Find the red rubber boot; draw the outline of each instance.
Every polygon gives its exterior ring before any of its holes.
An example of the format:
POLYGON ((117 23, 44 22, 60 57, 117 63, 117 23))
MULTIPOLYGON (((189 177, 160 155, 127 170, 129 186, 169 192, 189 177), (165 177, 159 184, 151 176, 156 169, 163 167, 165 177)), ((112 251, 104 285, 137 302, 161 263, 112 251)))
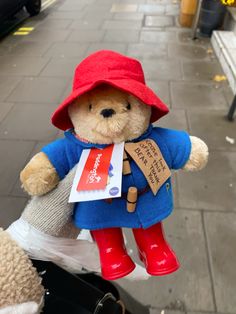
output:
POLYGON ((110 228, 106 229, 96 230, 90 231, 95 240, 97 244, 99 249, 101 268, 101 272, 103 277, 108 280, 114 280, 125 276, 134 270, 135 265, 127 253, 124 242, 122 231, 120 228, 110 228))
POLYGON ((141 228, 137 229, 133 229, 133 233, 139 250, 140 258, 142 260, 146 267, 147 272, 152 275, 156 276, 169 274, 177 270, 180 266, 176 256, 174 252, 166 241, 164 235, 163 226, 162 228, 162 223, 158 223, 145 230, 141 228))

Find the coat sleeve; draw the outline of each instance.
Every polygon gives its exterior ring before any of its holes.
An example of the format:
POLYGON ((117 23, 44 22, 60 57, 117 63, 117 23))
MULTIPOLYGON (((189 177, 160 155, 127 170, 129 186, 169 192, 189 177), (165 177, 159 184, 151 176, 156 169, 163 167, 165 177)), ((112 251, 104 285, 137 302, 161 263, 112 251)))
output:
POLYGON ((64 139, 59 139, 55 141, 50 143, 47 145, 43 147, 41 151, 46 154, 48 158, 56 170, 61 180, 64 178, 69 171, 70 170, 70 166, 68 158, 68 148, 67 141, 64 137, 64 139))
POLYGON ((158 128, 158 133, 160 134, 168 149, 171 157, 171 168, 176 170, 182 168, 186 163, 189 159, 189 158, 191 151, 191 142, 190 137, 188 133, 184 131, 173 130, 173 129, 158 128))

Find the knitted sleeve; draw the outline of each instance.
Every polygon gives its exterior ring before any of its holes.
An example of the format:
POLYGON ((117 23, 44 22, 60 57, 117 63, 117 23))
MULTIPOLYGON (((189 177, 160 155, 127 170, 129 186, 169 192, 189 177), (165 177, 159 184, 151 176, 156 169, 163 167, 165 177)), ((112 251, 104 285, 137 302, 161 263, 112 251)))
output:
POLYGON ((188 160, 191 152, 191 143, 190 138, 188 133, 184 131, 173 130, 173 129, 158 128, 158 133, 160 134, 168 149, 169 150, 172 161, 171 169, 179 169, 183 167, 185 167, 184 166, 188 160))

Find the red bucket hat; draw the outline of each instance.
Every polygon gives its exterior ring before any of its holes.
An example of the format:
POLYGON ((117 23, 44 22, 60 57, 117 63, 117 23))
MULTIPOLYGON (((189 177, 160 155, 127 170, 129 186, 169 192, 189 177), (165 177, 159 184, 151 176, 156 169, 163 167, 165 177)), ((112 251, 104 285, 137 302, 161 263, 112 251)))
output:
POLYGON ((102 84, 108 84, 131 94, 139 99, 144 103, 152 107, 151 123, 157 120, 168 113, 169 111, 168 107, 160 100, 150 88, 145 85, 145 79, 141 64, 136 60, 112 51, 102 50, 92 54, 83 60, 77 67, 75 71, 72 92, 55 111, 52 116, 52 123, 61 130, 66 130, 73 127, 73 126, 68 114, 68 107, 76 98, 102 84))

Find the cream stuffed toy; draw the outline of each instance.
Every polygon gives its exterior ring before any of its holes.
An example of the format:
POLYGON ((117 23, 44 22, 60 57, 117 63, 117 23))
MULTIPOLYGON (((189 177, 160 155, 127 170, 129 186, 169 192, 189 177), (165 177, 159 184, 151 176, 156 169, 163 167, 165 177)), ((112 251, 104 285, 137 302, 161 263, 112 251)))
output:
POLYGON ((200 170, 206 165, 208 157, 208 149, 205 143, 197 137, 189 136, 186 132, 154 127, 150 124, 168 113, 168 108, 145 83, 143 71, 140 63, 136 60, 111 51, 100 51, 91 55, 79 64, 75 72, 72 92, 53 114, 52 123, 60 129, 65 131, 65 137, 49 144, 43 148, 41 152, 34 156, 22 171, 20 176, 23 187, 31 195, 37 196, 46 194, 56 187, 59 183, 79 161, 83 150, 89 149, 93 150, 97 148, 102 152, 108 147, 113 144, 125 143, 124 162, 121 197, 116 198, 75 203, 73 217, 74 224, 77 228, 90 230, 99 250, 102 276, 106 279, 111 280, 123 277, 132 272, 135 266, 125 247, 121 227, 131 227, 137 244, 140 257, 150 275, 164 275, 176 271, 179 267, 177 257, 165 239, 162 222, 173 210, 172 190, 170 176, 170 169, 182 169, 188 171, 200 170))
POLYGON ((44 288, 41 284, 41 280, 35 268, 33 267, 31 262, 26 254, 11 237, 7 232, 0 229, 0 306, 0 314, 35 314, 40 312, 40 309, 43 305, 44 288))
POLYGON ((0 314, 37 314, 41 312, 44 302, 44 289, 41 278, 32 264, 29 257, 36 259, 47 261, 51 261, 68 270, 68 271, 78 273, 85 269, 96 272, 99 272, 99 264, 96 246, 85 238, 84 240, 77 240, 79 229, 72 224, 72 214, 73 208, 68 202, 69 193, 71 188, 73 178, 75 174, 75 169, 72 169, 66 177, 58 184, 57 188, 43 196, 37 197, 33 197, 27 205, 20 218, 11 224, 7 230, 0 229, 0 314))

